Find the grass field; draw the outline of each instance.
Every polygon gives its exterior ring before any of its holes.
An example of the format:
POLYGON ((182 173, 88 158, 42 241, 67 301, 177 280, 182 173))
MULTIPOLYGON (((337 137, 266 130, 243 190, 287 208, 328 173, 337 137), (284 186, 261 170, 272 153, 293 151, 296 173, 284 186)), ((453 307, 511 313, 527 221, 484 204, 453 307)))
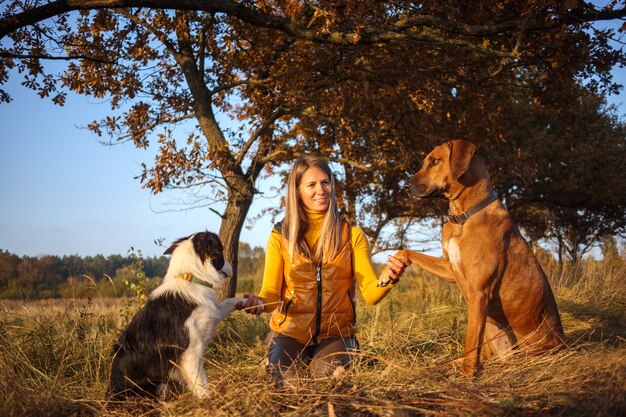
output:
POLYGON ((0 416, 80 416, 84 415, 143 416, 422 416, 511 416, 532 415, 571 416, 626 416, 626 263, 620 259, 605 262, 591 261, 559 271, 555 265, 547 265, 546 269, 555 290, 566 333, 568 347, 559 353, 533 357, 516 356, 507 363, 488 362, 479 377, 471 380, 459 375, 455 359, 461 355, 466 325, 466 304, 456 288, 411 268, 397 288, 378 306, 366 306, 361 301, 358 310, 361 351, 353 367, 340 380, 300 380, 292 387, 279 389, 268 383, 262 364, 265 352, 263 339, 267 331, 267 315, 256 317, 236 312, 223 323, 218 336, 205 355, 205 364, 214 395, 203 403, 187 395, 168 403, 138 403, 108 404, 104 399, 110 364, 110 349, 120 330, 140 306, 137 301, 124 299, 0 301, 0 416))

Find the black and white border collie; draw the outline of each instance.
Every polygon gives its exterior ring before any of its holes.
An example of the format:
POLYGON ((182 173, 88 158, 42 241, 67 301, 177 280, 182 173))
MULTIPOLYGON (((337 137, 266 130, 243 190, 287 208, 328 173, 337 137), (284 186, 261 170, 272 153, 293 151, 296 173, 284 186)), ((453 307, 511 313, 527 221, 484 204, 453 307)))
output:
POLYGON ((186 388, 197 398, 205 398, 208 394, 208 381, 203 365, 203 355, 210 340, 215 336, 219 322, 235 309, 238 302, 246 302, 241 298, 229 298, 219 303, 215 289, 220 287, 225 278, 232 276, 232 266, 223 258, 223 246, 216 234, 209 232, 201 232, 175 241, 164 253, 172 255, 166 275, 162 283, 151 293, 147 302, 131 321, 128 326, 121 334, 114 348, 110 383, 108 393, 111 399, 123 399, 130 396, 165 398, 186 388))

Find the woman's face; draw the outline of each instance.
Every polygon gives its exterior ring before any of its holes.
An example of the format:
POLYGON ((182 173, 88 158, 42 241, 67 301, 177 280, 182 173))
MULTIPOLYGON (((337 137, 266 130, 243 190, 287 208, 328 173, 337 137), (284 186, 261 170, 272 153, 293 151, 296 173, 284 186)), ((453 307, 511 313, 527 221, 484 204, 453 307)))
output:
POLYGON ((312 167, 303 172, 298 189, 299 195, 305 208, 310 211, 323 212, 327 210, 330 203, 331 183, 330 179, 324 171, 316 167, 312 167))

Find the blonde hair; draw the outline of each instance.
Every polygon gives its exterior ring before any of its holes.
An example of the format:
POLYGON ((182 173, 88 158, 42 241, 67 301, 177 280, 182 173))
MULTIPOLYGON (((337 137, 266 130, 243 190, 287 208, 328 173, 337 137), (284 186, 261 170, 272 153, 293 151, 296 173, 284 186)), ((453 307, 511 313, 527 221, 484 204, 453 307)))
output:
POLYGON ((282 236, 288 240, 288 249, 292 262, 295 255, 299 253, 308 257, 317 263, 321 263, 323 256, 327 259, 333 259, 341 248, 341 219, 337 206, 335 191, 335 179, 327 163, 318 156, 308 156, 295 161, 288 178, 285 204, 286 215, 282 223, 282 236), (321 233, 313 252, 309 249, 304 237, 308 224, 307 215, 298 190, 304 172, 313 167, 320 169, 329 177, 331 185, 330 200, 321 228, 321 233))

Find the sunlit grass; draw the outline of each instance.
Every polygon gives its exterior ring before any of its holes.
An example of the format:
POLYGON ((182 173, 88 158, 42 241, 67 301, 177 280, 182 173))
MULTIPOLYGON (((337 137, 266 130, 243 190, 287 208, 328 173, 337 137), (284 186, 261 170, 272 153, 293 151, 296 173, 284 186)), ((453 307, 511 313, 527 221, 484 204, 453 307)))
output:
POLYGON ((538 356, 517 355, 505 363, 494 361, 486 364, 480 376, 474 381, 459 375, 457 359, 461 353, 466 325, 466 308, 464 299, 455 287, 411 268, 398 287, 378 306, 358 306, 360 351, 351 369, 338 380, 314 380, 303 378, 290 387, 280 389, 270 384, 263 368, 265 349, 263 340, 268 329, 266 316, 255 317, 236 312, 227 319, 205 355, 205 365, 215 395, 202 403, 187 395, 168 403, 131 402, 112 405, 105 400, 112 342, 141 303, 125 299, 95 298, 91 300, 44 300, 32 302, 0 301, 0 416, 120 415, 211 416, 330 416, 497 415, 623 415, 626 411, 626 263, 620 259, 609 262, 590 261, 576 266, 567 265, 561 271, 556 264, 545 265, 554 288, 564 324, 568 347, 557 353, 538 356))

